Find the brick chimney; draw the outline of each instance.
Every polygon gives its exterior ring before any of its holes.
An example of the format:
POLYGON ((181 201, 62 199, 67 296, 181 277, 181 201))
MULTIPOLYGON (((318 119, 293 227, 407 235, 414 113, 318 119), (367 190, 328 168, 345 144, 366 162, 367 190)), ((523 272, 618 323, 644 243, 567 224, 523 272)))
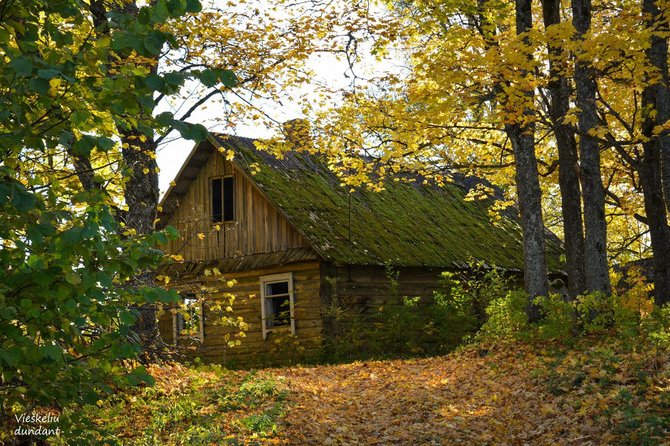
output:
POLYGON ((310 133, 311 129, 311 125, 308 119, 299 118, 286 121, 282 124, 282 131, 289 146, 295 150, 308 150, 313 148, 313 141, 310 133))

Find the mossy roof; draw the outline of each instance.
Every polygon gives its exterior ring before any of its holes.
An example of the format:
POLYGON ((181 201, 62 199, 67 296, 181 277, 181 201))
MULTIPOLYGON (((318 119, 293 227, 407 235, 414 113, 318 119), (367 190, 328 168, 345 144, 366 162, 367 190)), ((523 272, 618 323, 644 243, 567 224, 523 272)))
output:
MULTIPOLYGON (((256 148, 252 139, 220 135, 212 138, 214 144, 226 150, 231 149, 235 152, 235 164, 266 196, 310 243, 315 251, 326 260, 342 265, 384 265, 451 268, 466 268, 472 259, 507 269, 523 269, 523 253, 521 227, 513 218, 504 218, 496 224, 491 223, 485 202, 464 200, 467 191, 465 186, 457 184, 437 185, 426 185, 421 182, 387 182, 382 192, 363 190, 349 191, 318 157, 306 153, 289 152, 280 159, 269 153, 256 148)), ((562 249, 557 238, 549 236, 547 240, 547 260, 552 271, 560 269, 560 256, 562 249)), ((170 198, 170 190, 163 202, 170 198)))

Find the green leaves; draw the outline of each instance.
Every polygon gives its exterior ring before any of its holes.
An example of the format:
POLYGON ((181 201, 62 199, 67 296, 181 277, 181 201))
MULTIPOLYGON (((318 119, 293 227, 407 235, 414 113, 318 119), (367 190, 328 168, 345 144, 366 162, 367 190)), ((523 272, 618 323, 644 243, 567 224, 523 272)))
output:
POLYGON ((47 79, 39 78, 34 78, 29 81, 30 88, 39 94, 44 95, 49 92, 50 85, 47 79))
POLYGON ((120 320, 121 324, 129 326, 131 326, 135 323, 136 317, 137 316, 129 311, 124 311, 120 313, 120 320))
POLYGON ((41 69, 37 71, 37 76, 42 79, 49 80, 59 76, 60 72, 54 69, 41 69))
POLYGON ((236 76, 233 71, 229 70, 222 69, 216 68, 201 71, 198 75, 199 80, 207 87, 212 87, 219 83, 226 87, 233 87, 237 85, 238 81, 236 76))
POLYGON ((72 113, 71 119, 74 126, 80 128, 84 126, 91 117, 91 113, 87 110, 77 110, 72 113))
POLYGON ((232 87, 237 86, 238 80, 234 72, 230 70, 218 70, 218 76, 220 81, 224 86, 228 87, 232 87))
POLYGON ((32 73, 33 68, 33 64, 27 57, 23 56, 19 56, 11 61, 9 65, 16 75, 20 77, 29 77, 32 73))
POLYGON ((172 121, 172 127, 180 133, 183 138, 192 140, 197 141, 201 141, 205 140, 208 134, 207 129, 203 125, 199 124, 193 124, 177 120, 172 121))
POLYGON ((66 144, 71 147, 73 154, 82 155, 88 157, 95 148, 103 152, 107 152, 113 148, 116 143, 110 137, 87 135, 85 134, 71 145, 66 144))
POLYGON ((187 13, 196 13, 202 11, 202 6, 199 0, 157 0, 152 7, 147 6, 141 9, 138 18, 139 22, 146 25, 166 22, 169 18, 176 18, 182 16, 187 13))
POLYGON ((21 213, 26 213, 38 207, 38 202, 37 197, 27 191, 24 186, 16 183, 6 183, 0 182, 0 205, 7 203, 11 204, 15 210, 21 213))
POLYGON ((159 55, 166 41, 166 37, 165 34, 159 31, 151 31, 144 39, 144 48, 151 54, 155 55, 159 55))
POLYGON ((214 71, 215 70, 203 70, 198 76, 201 82, 207 87, 212 87, 218 83, 218 77, 214 71))
POLYGON ((16 366, 22 360, 23 356, 22 351, 16 346, 12 346, 8 348, 0 348, 0 361, 4 363, 5 366, 11 368, 16 366))
MULTIPOLYGON (((138 273, 152 273, 163 261, 162 253, 155 248, 159 240, 165 243, 167 234, 135 236, 117 223, 118 192, 123 185, 119 167, 121 130, 142 138, 174 124, 189 138, 202 139, 208 134, 203 126, 176 122, 170 113, 153 118, 155 92, 175 94, 194 73, 169 72, 162 75, 152 74, 146 58, 156 58, 164 49, 176 47, 176 39, 159 25, 182 14, 201 10, 198 0, 158 0, 135 15, 118 10, 106 10, 109 34, 90 20, 90 10, 77 0, 22 0, 4 12, 0 32, 0 51, 7 59, 0 66, 0 161, 0 298, 0 409, 6 414, 41 405, 75 406, 96 402, 97 395, 115 385, 151 381, 139 369, 127 381, 120 360, 135 358, 140 349, 129 333, 137 315, 129 308, 142 304, 177 301, 177 294, 160 289, 130 287, 138 273), (94 186, 89 190, 82 190, 80 179, 87 176, 94 186), (74 171, 73 164, 90 165, 94 171, 74 171)), ((230 82, 230 75, 212 72, 212 82, 230 82)), ((71 429, 67 436, 87 430, 71 429)), ((103 6, 112 8, 114 2, 104 2, 103 6)))
POLYGON ((199 0, 187 0, 186 3, 186 12, 193 13, 197 13, 201 11, 202 10, 202 6, 199 0))
POLYGON ((82 235, 83 229, 78 226, 70 228, 61 234, 61 240, 67 244, 72 245, 79 243, 82 239, 82 235))
POLYGON ((50 344, 43 346, 41 348, 44 357, 58 362, 64 362, 63 349, 57 345, 50 344))
POLYGON ((165 85, 165 82, 161 76, 153 74, 150 74, 150 75, 146 77, 144 81, 147 87, 152 90, 157 91, 161 91, 165 85))

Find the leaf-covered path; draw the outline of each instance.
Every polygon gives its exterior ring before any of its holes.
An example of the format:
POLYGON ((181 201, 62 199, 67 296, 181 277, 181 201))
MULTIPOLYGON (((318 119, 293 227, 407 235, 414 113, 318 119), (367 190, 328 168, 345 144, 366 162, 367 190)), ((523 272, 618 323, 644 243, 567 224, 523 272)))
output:
POLYGON ((446 357, 399 361, 379 361, 307 368, 278 369, 274 373, 284 376, 289 390, 289 409, 279 434, 287 444, 324 445, 442 445, 455 444, 486 445, 612 444, 613 437, 594 415, 607 406, 608 397, 600 394, 587 396, 585 388, 575 388, 575 393, 561 397, 548 390, 546 382, 534 378, 547 373, 546 359, 523 351, 504 349, 497 353, 473 351, 446 357))
POLYGON ((670 445, 670 351, 627 347, 613 340, 586 340, 574 348, 529 346, 522 343, 507 343, 488 350, 474 346, 448 356, 424 359, 373 361, 328 366, 276 368, 253 371, 232 371, 216 365, 188 366, 177 364, 156 364, 148 368, 157 385, 134 387, 102 401, 92 417, 109 438, 120 439, 123 445, 305 445, 411 445, 670 445))

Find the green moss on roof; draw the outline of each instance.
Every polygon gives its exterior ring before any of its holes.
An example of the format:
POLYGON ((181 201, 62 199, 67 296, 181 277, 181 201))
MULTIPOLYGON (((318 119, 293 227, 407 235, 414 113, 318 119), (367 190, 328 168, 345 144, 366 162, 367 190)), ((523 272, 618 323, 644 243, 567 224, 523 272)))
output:
MULTIPOLYGON (((382 192, 360 190, 350 193, 322 161, 309 154, 290 152, 281 160, 266 152, 257 150, 251 139, 232 137, 217 137, 217 144, 236 153, 235 162, 259 187, 311 243, 315 250, 326 259, 339 264, 375 265, 388 263, 401 266, 464 267, 473 259, 508 269, 523 269, 522 233, 517 222, 506 219, 496 225, 491 223, 485 206, 482 202, 463 201, 467 191, 457 185, 436 186, 402 182, 388 182, 382 192)), ((557 241, 548 238, 547 249, 549 266, 553 270, 559 269, 561 248, 557 241)))

